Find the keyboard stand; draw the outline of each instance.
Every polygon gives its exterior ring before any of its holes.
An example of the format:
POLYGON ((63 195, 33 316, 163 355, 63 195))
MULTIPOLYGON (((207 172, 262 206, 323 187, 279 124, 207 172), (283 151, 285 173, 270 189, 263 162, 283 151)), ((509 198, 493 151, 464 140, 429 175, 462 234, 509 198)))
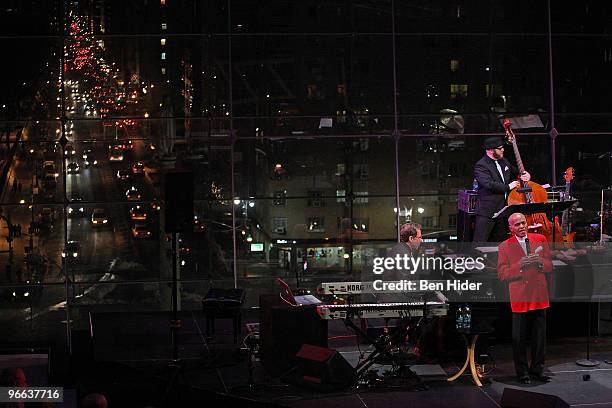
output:
MULTIPOLYGON (((357 381, 366 374, 368 370, 375 362, 379 356, 384 355, 390 359, 394 364, 401 368, 405 367, 406 363, 399 357, 392 354, 390 349, 406 336, 411 318, 409 317, 400 319, 399 324, 395 332, 390 337, 384 336, 380 336, 376 339, 370 336, 352 321, 352 314, 348 314, 344 321, 345 325, 353 330, 357 334, 362 337, 370 344, 374 346, 375 350, 364 360, 359 363, 355 368, 355 380, 357 381)), ((418 388, 426 389, 426 386, 417 374, 409 370, 405 370, 417 383, 418 388)), ((420 324, 421 318, 416 327, 420 324)))

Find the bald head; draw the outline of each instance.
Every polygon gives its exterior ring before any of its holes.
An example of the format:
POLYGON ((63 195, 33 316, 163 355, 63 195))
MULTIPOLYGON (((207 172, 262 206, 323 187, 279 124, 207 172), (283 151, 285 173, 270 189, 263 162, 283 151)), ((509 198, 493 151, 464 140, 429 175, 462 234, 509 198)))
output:
POLYGON ((508 218, 508 222, 511 233, 516 236, 522 238, 527 235, 527 225, 525 216, 521 213, 514 213, 508 218))

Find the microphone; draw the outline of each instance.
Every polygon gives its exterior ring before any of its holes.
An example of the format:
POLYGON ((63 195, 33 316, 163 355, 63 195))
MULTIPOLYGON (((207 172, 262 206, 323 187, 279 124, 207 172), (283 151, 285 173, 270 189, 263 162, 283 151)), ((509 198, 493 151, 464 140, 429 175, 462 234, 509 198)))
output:
POLYGON ((528 237, 526 236, 525 238, 526 252, 527 255, 530 255, 531 250, 530 249, 530 245, 528 237))

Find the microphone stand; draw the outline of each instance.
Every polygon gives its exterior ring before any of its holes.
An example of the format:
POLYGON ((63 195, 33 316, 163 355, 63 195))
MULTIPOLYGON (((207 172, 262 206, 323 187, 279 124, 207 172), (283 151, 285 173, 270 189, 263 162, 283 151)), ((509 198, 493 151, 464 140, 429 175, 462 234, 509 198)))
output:
POLYGON ((587 332, 586 355, 586 359, 581 359, 576 361, 575 363, 580 366, 587 367, 593 367, 597 366, 601 364, 599 361, 590 359, 590 345, 591 323, 591 304, 590 300, 587 304, 587 332))

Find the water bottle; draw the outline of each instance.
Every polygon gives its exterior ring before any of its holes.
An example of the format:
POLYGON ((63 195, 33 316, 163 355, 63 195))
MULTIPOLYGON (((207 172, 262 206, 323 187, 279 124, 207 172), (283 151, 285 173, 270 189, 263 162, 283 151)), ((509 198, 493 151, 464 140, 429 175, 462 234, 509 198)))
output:
POLYGON ((463 328, 464 320, 464 310, 463 305, 459 305, 459 306, 456 312, 456 329, 461 329, 463 328))
POLYGON ((479 189, 479 185, 477 180, 474 177, 473 181, 472 188, 473 191, 477 191, 479 189))
POLYGON ((471 310, 468 304, 466 304, 464 308, 464 328, 469 330, 470 328, 471 330, 471 310))

